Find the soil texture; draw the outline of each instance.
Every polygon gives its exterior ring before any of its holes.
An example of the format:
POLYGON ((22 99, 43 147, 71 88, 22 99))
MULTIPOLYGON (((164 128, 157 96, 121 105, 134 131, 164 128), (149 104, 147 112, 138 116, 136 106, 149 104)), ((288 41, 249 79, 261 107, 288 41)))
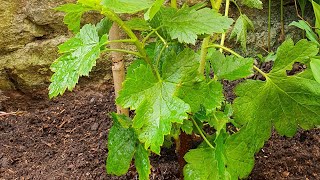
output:
MULTIPOLYGON (((108 154, 107 145, 108 132, 112 125, 112 121, 109 117, 108 112, 115 111, 114 100, 114 95, 111 85, 102 90, 92 87, 83 87, 72 92, 68 92, 64 95, 53 100, 49 100, 41 96, 28 96, 13 92, 6 95, 10 97, 1 103, 0 111, 17 113, 9 115, 0 115, 0 180, 21 179, 92 179, 97 180, 102 179, 111 180, 122 179, 120 180, 139 179, 133 164, 126 175, 117 177, 106 174, 105 165, 106 158, 108 154)), ((275 133, 256 156, 256 164, 249 179, 265 179, 269 180, 282 179, 306 179, 313 180, 320 179, 320 128, 309 131, 301 131, 292 138, 281 137, 275 133)), ((174 148, 162 150, 161 156, 151 155, 152 171, 149 179, 160 180, 174 180, 179 179, 179 168, 174 148)))

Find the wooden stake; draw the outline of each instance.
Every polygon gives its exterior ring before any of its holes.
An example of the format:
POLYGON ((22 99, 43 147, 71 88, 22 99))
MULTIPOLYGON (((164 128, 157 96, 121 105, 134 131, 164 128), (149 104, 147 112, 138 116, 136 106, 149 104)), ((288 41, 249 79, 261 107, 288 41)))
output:
MULTIPOLYGON (((112 61, 113 63, 112 67, 114 86, 115 92, 115 96, 117 99, 120 90, 122 89, 122 84, 125 79, 125 71, 124 58, 123 53, 119 52, 111 52, 112 61)), ((120 38, 120 30, 119 26, 115 23, 113 23, 109 33, 109 37, 110 41, 115 40, 119 40, 120 38)), ((123 114, 129 116, 129 110, 121 107, 117 105, 117 113, 119 114, 123 114)), ((116 42, 114 43, 110 43, 110 48, 113 49, 121 49, 121 44, 120 42, 116 42)))

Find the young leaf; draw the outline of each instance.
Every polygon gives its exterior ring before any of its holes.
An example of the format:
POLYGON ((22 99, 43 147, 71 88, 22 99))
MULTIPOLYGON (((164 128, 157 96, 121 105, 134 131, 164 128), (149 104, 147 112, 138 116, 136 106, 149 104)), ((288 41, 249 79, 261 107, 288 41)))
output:
POLYGON ((262 0, 240 0, 241 3, 251 8, 263 9, 263 8, 262 4, 263 5, 261 1, 262 0))
MULTIPOLYGON (((121 175, 125 174, 128 170, 130 166, 130 164, 135 152, 136 146, 137 141, 138 141, 133 129, 131 128, 123 128, 118 121, 116 116, 113 113, 113 118, 114 122, 112 127, 110 130, 108 138, 108 153, 106 169, 108 174, 114 174, 118 176, 121 175)), ((138 155, 138 156, 142 155, 143 152, 140 151, 138 155)))
POLYGON ((149 176, 151 172, 150 170, 151 168, 149 157, 149 152, 144 148, 142 144, 139 143, 137 147, 137 149, 135 155, 135 165, 139 175, 139 180, 149 180, 149 176))
POLYGON ((247 77, 248 76, 254 73, 252 70, 254 61, 253 58, 241 58, 231 55, 232 56, 227 56, 225 57, 221 52, 214 50, 210 50, 209 56, 211 64, 215 74, 219 80, 223 79, 230 80, 234 80, 247 77))
POLYGON ((133 18, 127 21, 125 21, 126 25, 131 29, 134 30, 145 31, 150 30, 150 26, 149 25, 144 19, 138 18, 133 18))
POLYGON ((191 135, 193 131, 193 125, 192 121, 188 120, 184 120, 183 125, 182 123, 181 130, 183 131, 187 134, 191 135))
POLYGON ((308 63, 311 57, 316 55, 318 51, 316 44, 303 40, 299 41, 295 46, 292 40, 287 40, 278 48, 277 57, 273 69, 270 73, 266 74, 266 81, 258 81, 248 80, 241 84, 236 89, 236 94, 238 97, 234 103, 234 115, 235 121, 243 126, 240 131, 230 137, 229 141, 232 145, 238 142, 245 142, 252 153, 259 150, 263 145, 265 140, 269 138, 272 126, 274 125, 277 131, 282 135, 293 136, 297 130, 298 126, 304 129, 309 129, 320 124, 320 84, 313 80, 299 75, 287 76, 286 72, 295 62, 308 63))
POLYGON ((71 90, 74 88, 80 76, 88 76, 88 75, 92 68, 96 64, 96 60, 100 54, 100 47, 108 40, 106 35, 99 40, 98 33, 95 26, 88 24, 83 27, 77 35, 69 40, 63 44, 59 46, 59 52, 64 54, 59 58, 51 64, 51 69, 54 73, 51 79, 51 83, 49 87, 49 97, 51 98, 64 93, 66 89, 71 90))
POLYGON ((248 30, 254 30, 254 27, 252 22, 245 14, 241 14, 238 19, 237 19, 233 29, 230 35, 230 39, 237 37, 236 41, 239 42, 240 40, 241 45, 244 51, 245 49, 246 51, 247 34, 248 30))
POLYGON ((153 4, 153 0, 141 0, 137 1, 129 0, 102 0, 101 4, 107 8, 111 9, 112 10, 116 13, 128 13, 133 14, 142 10, 150 8, 153 4))
POLYGON ((168 33, 172 39, 178 39, 179 42, 183 42, 188 43, 195 44, 197 37, 202 34, 222 33, 226 31, 230 26, 233 22, 233 20, 222 15, 208 8, 199 9, 199 6, 193 7, 184 6, 178 10, 174 8, 162 8, 160 12, 158 12, 155 19, 160 20, 160 23, 163 27, 168 33))
POLYGON ((147 20, 152 20, 156 13, 159 12, 159 11, 161 7, 165 1, 166 0, 156 0, 154 4, 152 5, 144 15, 144 19, 147 20))
POLYGON ((318 58, 311 58, 310 66, 312 70, 313 75, 315 79, 319 84, 320 82, 320 59, 318 58))
POLYGON ((86 12, 92 10, 90 7, 83 6, 83 5, 79 3, 77 4, 65 4, 56 8, 56 10, 61 11, 66 13, 65 17, 64 18, 64 22, 67 26, 68 25, 69 30, 73 31, 74 33, 78 33, 80 29, 80 24, 82 15, 86 12))
POLYGON ((104 35, 109 33, 110 30, 113 23, 112 21, 105 17, 105 18, 102 19, 96 26, 98 34, 98 35, 100 38, 104 35))
POLYGON ((316 20, 315 25, 317 34, 320 36, 320 29, 319 31, 320 25, 320 5, 316 2, 312 0, 312 2, 311 0, 312 4, 316 20))
POLYGON ((295 26, 305 31, 306 33, 306 37, 311 41, 315 43, 319 46, 320 46, 319 40, 318 36, 314 33, 310 26, 304 21, 302 20, 297 21, 299 22, 295 22, 295 21, 288 25, 291 26, 295 26))

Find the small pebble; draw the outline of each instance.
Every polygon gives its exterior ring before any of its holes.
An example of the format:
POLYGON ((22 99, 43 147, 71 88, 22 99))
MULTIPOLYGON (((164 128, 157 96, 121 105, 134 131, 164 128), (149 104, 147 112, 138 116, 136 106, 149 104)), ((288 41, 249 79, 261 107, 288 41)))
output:
POLYGON ((99 124, 98 123, 94 123, 91 127, 91 131, 97 131, 99 127, 99 124))

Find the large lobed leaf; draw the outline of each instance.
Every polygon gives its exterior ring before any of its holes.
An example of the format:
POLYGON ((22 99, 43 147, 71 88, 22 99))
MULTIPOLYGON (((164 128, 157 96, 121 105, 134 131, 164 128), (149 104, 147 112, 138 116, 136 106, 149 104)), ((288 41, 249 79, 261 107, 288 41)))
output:
POLYGON ((307 63, 310 61, 310 57, 315 56, 318 52, 317 45, 306 40, 301 40, 295 46, 292 40, 286 40, 279 48, 277 52, 277 57, 272 71, 266 75, 266 81, 258 81, 248 80, 241 84, 236 89, 237 98, 234 103, 234 115, 236 123, 243 125, 240 131, 232 136, 229 140, 230 144, 234 144, 237 142, 246 142, 251 152, 254 153, 260 149, 263 145, 265 140, 269 138, 272 126, 274 125, 276 129, 281 135, 292 136, 295 134, 299 126, 305 129, 310 129, 320 124, 320 84, 314 80, 302 75, 309 72, 308 71, 292 76, 287 76, 286 71, 291 69, 292 65, 296 62, 307 63))
POLYGON ((200 9, 201 8, 200 4, 192 7, 184 6, 178 10, 174 8, 162 8, 159 13, 156 14, 155 19, 160 22, 155 24, 162 26, 165 31, 169 34, 172 39, 178 39, 179 42, 186 43, 195 44, 198 35, 207 34, 218 33, 222 33, 229 29, 233 21, 233 20, 218 13, 208 8, 204 8, 200 9))
POLYGON ((59 46, 59 52, 64 54, 51 64, 51 69, 54 73, 51 79, 51 83, 49 87, 49 97, 51 98, 59 95, 64 93, 66 89, 71 90, 74 88, 80 76, 88 76, 92 68, 96 64, 96 60, 99 58, 100 52, 100 48, 106 43, 107 39, 107 35, 105 35, 100 39, 96 28, 94 25, 86 24, 80 31, 77 35, 59 46))
MULTIPOLYGON (((217 102, 216 97, 206 97, 200 96, 198 101, 188 101, 186 95, 182 94, 185 85, 189 83, 193 83, 199 76, 197 69, 199 65, 199 55, 189 49, 186 49, 178 54, 173 51, 169 51, 170 55, 164 55, 161 57, 166 57, 163 61, 160 72, 157 67, 153 71, 151 66, 137 61, 129 67, 127 77, 124 86, 117 99, 117 103, 124 107, 129 107, 133 110, 136 110, 136 114, 133 120, 133 126, 137 131, 139 139, 141 142, 145 143, 145 148, 149 148, 154 152, 158 154, 160 153, 160 148, 164 141, 164 135, 168 135, 170 132, 172 127, 172 123, 177 123, 182 124, 184 119, 189 118, 187 113, 192 111, 190 107, 196 109, 200 107, 200 103, 207 102, 212 109, 214 105, 219 105, 222 100, 218 103, 217 102), (160 77, 156 76, 154 72, 158 72, 160 77)), ((206 87, 205 81, 199 80, 200 83, 203 82, 202 88, 191 89, 193 94, 196 94, 202 92, 211 92, 217 88, 220 93, 218 97, 222 97, 222 89, 221 84, 216 85, 209 83, 206 87)))

